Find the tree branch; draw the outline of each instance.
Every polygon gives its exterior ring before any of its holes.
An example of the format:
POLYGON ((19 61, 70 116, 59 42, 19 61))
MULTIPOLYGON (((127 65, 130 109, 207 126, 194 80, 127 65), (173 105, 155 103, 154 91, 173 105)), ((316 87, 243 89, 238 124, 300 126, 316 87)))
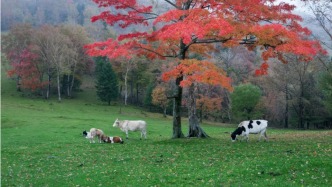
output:
POLYGON ((192 44, 210 43, 218 43, 219 42, 224 43, 231 39, 232 38, 228 38, 226 39, 207 39, 197 40, 192 44))
POLYGON ((138 47, 140 48, 147 51, 155 54, 161 57, 166 58, 166 57, 175 58, 179 56, 179 54, 175 55, 164 55, 153 50, 140 46, 138 47))
POLYGON ((163 0, 168 3, 177 9, 181 10, 181 8, 177 6, 177 5, 173 3, 169 0, 163 0))

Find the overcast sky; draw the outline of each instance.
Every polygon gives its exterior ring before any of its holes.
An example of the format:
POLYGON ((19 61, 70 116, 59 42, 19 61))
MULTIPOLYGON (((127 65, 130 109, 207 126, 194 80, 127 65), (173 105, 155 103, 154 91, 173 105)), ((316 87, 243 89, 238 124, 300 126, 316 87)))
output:
MULTIPOLYGON (((292 12, 295 14, 300 15, 303 19, 302 25, 310 29, 315 37, 318 37, 320 40, 325 42, 329 47, 329 49, 325 46, 323 46, 324 48, 328 50, 329 53, 332 57, 332 42, 328 35, 323 30, 318 24, 314 18, 314 14, 313 13, 303 1, 299 0, 283 0, 286 2, 290 4, 292 4, 296 6, 296 9, 292 12)), ((331 4, 332 4, 332 0, 331 0, 331 4)), ((320 2, 316 2, 314 3, 318 3, 320 2)))

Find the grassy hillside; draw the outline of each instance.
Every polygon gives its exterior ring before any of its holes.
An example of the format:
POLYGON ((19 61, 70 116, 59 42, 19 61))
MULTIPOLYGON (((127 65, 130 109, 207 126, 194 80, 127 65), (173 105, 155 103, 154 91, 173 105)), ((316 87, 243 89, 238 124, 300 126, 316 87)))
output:
MULTIPOLYGON (((332 147, 332 131, 301 131, 269 129, 268 134, 270 138, 270 142, 257 142, 257 135, 252 135, 249 143, 241 142, 231 143, 229 133, 237 126, 227 127, 221 124, 213 125, 203 124, 203 128, 212 137, 207 139, 170 139, 172 133, 171 118, 163 118, 161 114, 151 114, 132 107, 122 107, 120 113, 120 106, 105 106, 97 102, 92 87, 88 87, 74 99, 68 100, 59 103, 55 100, 46 101, 41 99, 33 99, 16 92, 14 82, 2 76, 1 89, 2 98, 1 109, 1 186, 178 186, 320 186, 329 186, 332 182, 332 165, 331 161, 332 147), (123 144, 90 144, 87 139, 82 137, 82 131, 95 127, 103 129, 107 135, 118 135, 125 137, 124 133, 111 126, 116 118, 125 119, 142 119, 148 122, 148 140, 139 140, 139 133, 129 133, 129 139, 123 144)), ((185 134, 187 131, 187 121, 183 120, 183 125, 185 134)))

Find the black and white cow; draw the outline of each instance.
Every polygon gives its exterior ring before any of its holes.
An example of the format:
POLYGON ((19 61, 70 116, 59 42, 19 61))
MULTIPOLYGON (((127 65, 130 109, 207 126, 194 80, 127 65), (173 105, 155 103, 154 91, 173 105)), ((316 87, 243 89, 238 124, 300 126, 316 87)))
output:
POLYGON ((249 141, 249 134, 256 134, 260 133, 259 140, 259 142, 261 138, 263 135, 265 139, 267 142, 267 138, 266 131, 268 125, 268 121, 266 120, 252 120, 248 121, 244 121, 239 124, 237 129, 231 134, 231 139, 233 143, 237 138, 237 136, 242 136, 246 138, 246 141, 249 141))

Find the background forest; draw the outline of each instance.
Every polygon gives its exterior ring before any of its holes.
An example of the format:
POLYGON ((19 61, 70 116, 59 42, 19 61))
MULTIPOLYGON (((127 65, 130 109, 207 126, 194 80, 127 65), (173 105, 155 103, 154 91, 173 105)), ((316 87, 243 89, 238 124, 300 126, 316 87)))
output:
MULTIPOLYGON (((28 97, 36 97, 42 99, 56 98, 60 103, 65 99, 75 99, 75 93, 85 91, 86 88, 94 88, 101 104, 136 105, 143 109, 168 115, 172 115, 172 102, 167 97, 174 87, 171 82, 166 83, 161 80, 161 75, 172 67, 172 62, 167 63, 142 57, 128 60, 110 60, 103 58, 91 58, 85 52, 85 45, 94 42, 114 38, 120 33, 144 29, 139 27, 122 29, 118 26, 111 27, 100 21, 91 24, 90 18, 99 13, 98 7, 89 0, 1 0, 1 21, 2 41, 1 62, 9 77, 16 80, 17 91, 28 97)), ((332 21, 332 6, 330 0, 323 0, 318 3, 309 1, 298 6, 308 11, 303 16, 305 24, 311 23, 315 29, 311 37, 320 41, 321 45, 327 50, 327 55, 316 56, 311 62, 304 62, 294 54, 286 56, 287 63, 279 63, 275 58, 265 63, 258 48, 250 51, 241 46, 235 47, 216 46, 217 50, 211 51, 210 55, 217 67, 222 68, 232 81, 232 91, 216 86, 197 84, 196 105, 199 119, 220 122, 236 122, 246 119, 261 118, 268 119, 271 126, 290 128, 332 128, 332 21), (267 72, 260 72, 263 64, 267 72)), ((187 117, 187 100, 190 90, 184 88, 182 108, 182 115, 187 117)), ((168 9, 156 0, 149 0, 155 9, 168 9)))

